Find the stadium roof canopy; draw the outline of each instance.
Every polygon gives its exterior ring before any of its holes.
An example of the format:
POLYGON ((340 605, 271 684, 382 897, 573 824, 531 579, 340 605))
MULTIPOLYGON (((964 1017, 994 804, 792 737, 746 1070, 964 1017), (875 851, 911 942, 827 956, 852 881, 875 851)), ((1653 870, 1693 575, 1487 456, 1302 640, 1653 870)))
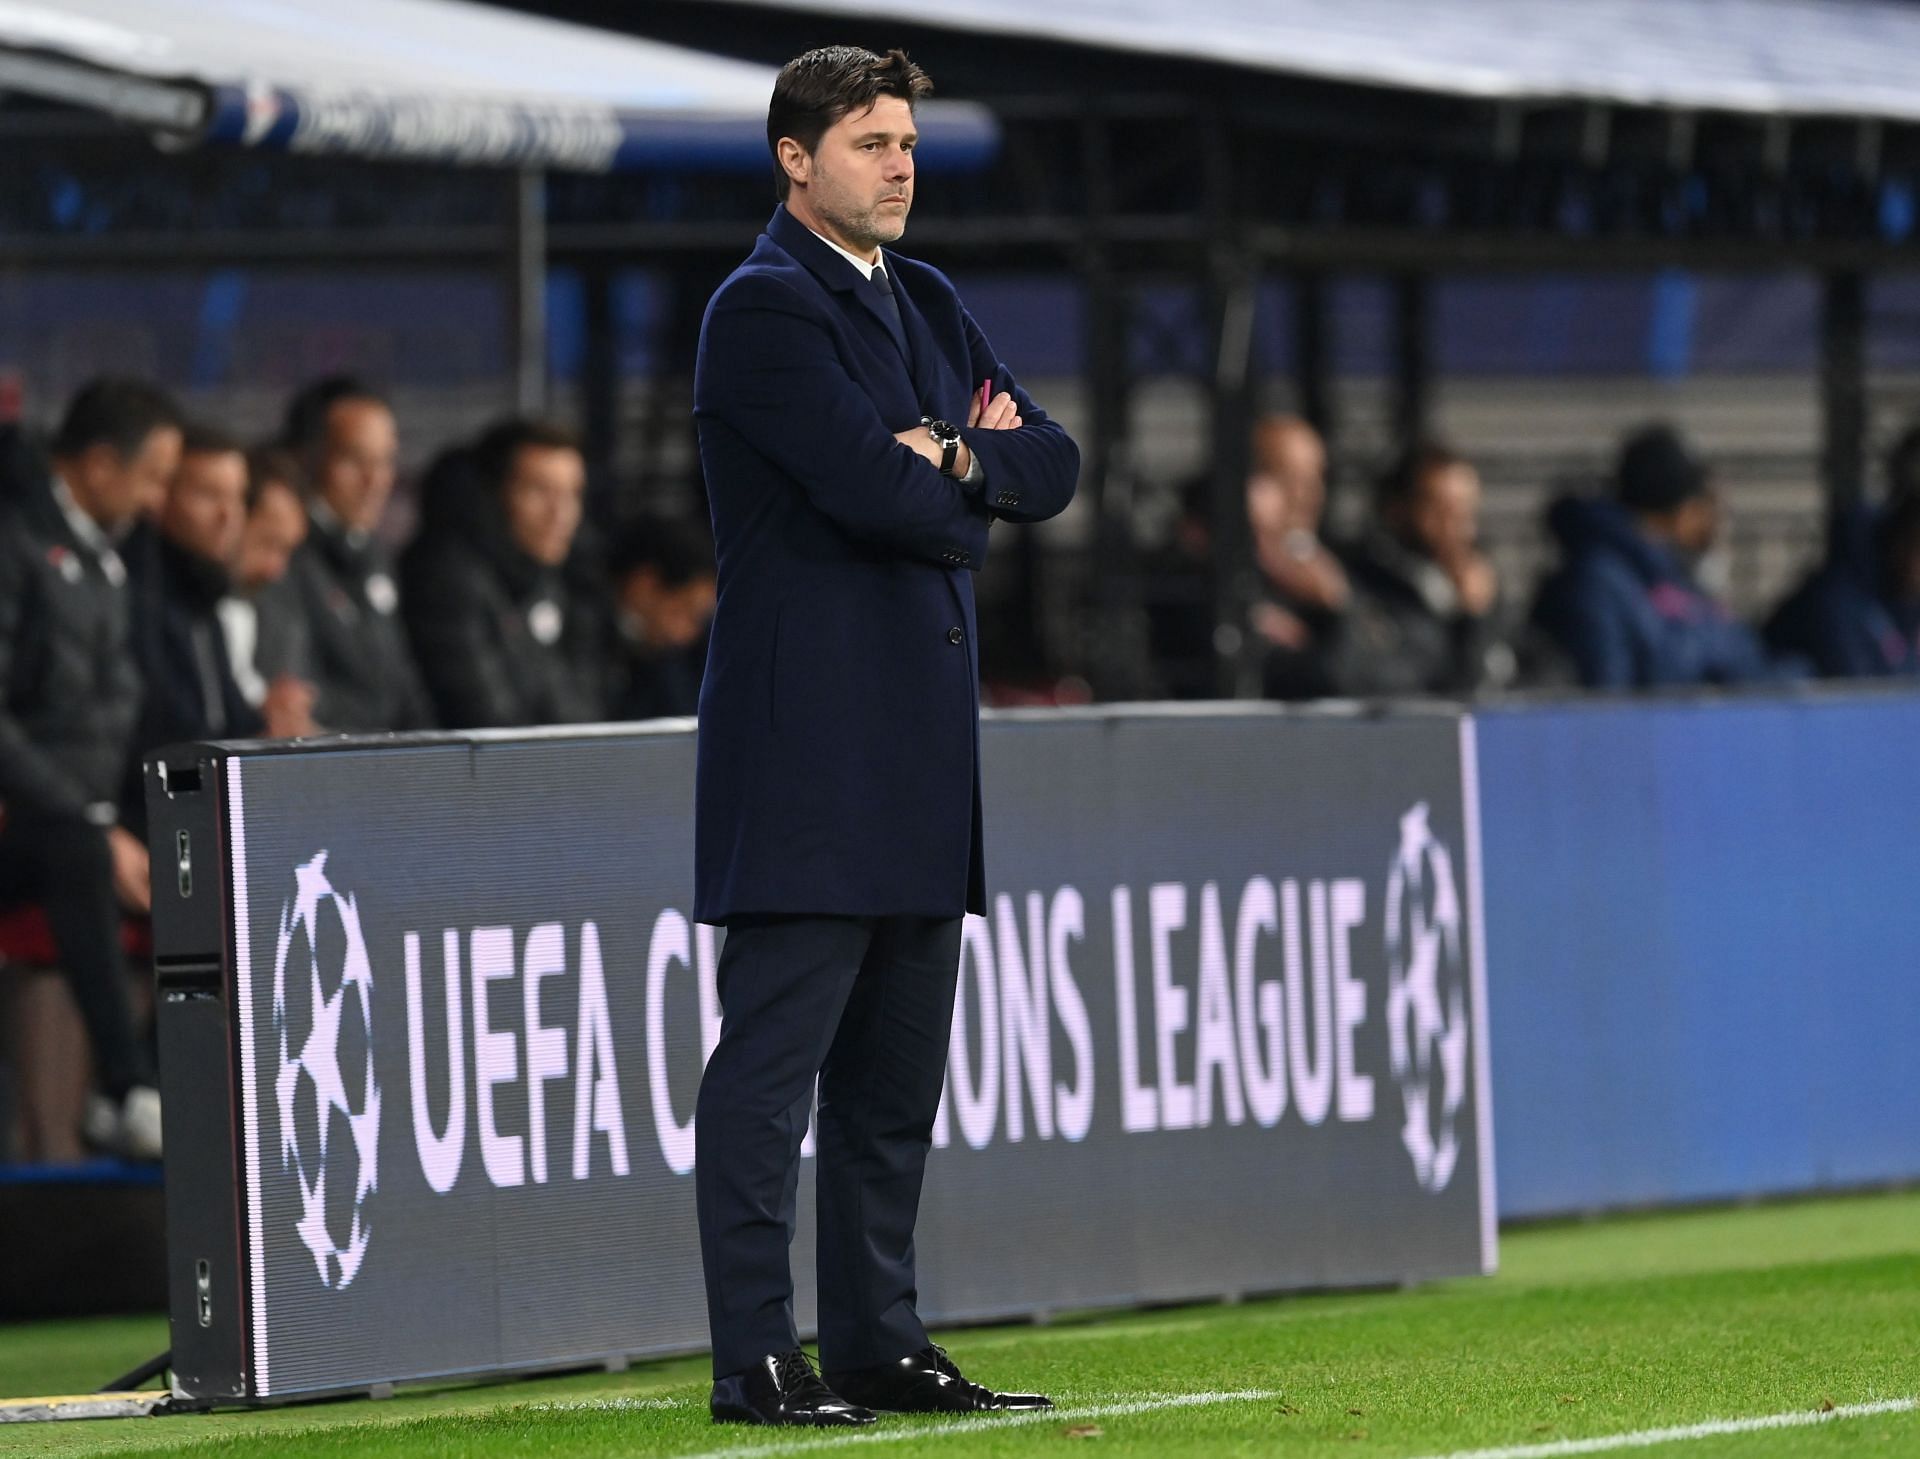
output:
MULTIPOLYGON (((214 141, 288 151, 599 171, 662 167, 767 167, 764 125, 773 72, 768 67, 668 44, 455 0, 31 0, 0 0, 0 88, 77 105, 136 123, 176 142, 214 141)), ((926 163, 982 166, 993 154, 998 134, 990 114, 976 105, 944 103, 926 163)))
POLYGON ((868 18, 1232 65, 1335 82, 1495 100, 1578 101, 1710 111, 1920 121, 1920 85, 1915 82, 1914 58, 1920 55, 1920 7, 1902 0, 1457 0, 1453 4, 1421 0, 1107 0, 842 0, 748 0, 755 5, 820 15, 868 18))

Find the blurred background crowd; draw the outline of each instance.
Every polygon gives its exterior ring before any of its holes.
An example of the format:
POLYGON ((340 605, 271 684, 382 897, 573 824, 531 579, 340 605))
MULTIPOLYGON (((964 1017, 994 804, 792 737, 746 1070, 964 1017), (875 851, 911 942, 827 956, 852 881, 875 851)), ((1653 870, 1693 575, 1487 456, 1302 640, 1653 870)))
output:
POLYGON ((764 114, 774 66, 825 39, 907 47, 932 74, 907 251, 948 271, 1006 364, 1083 447, 1079 495, 1060 518, 996 543, 978 579, 982 673, 991 706, 1231 697, 1298 701, 1808 688, 1822 678, 1913 683, 1920 661, 1920 309, 1920 122, 1885 5, 1806 6, 1728 46, 1726 6, 1664 5, 1660 42, 1613 66, 1639 7, 1527 5, 1528 47, 1478 6, 1088 6, 1069 37, 1027 7, 880 6, 862 22, 807 0, 366 4, 327 0, 127 6, 100 0, 19 0, 1 8, 0 241, 0 1061, 0 1162, 154 1151, 159 1133, 146 1009, 142 756, 170 741, 616 721, 694 713, 716 580, 689 409, 701 311, 771 210, 764 114))
MULTIPOLYGON (((336 374, 299 389, 273 437, 255 443, 186 413, 160 385, 130 377, 95 378, 75 393, 46 438, 15 426, 5 436, 0 566, 0 901, 40 921, 84 1027, 97 1087, 83 1098, 85 1061, 23 1059, 32 1153, 72 1159, 83 1145, 150 1158, 161 1148, 154 1062, 127 975, 148 899, 144 755, 191 740, 575 724, 695 714, 716 574, 704 519, 640 515, 611 535, 587 521, 587 471, 578 437, 557 421, 509 415, 437 452, 405 493, 411 522, 402 541, 392 533, 403 424, 377 385, 336 374)), ((1327 449, 1303 417, 1274 413, 1251 422, 1244 502, 1249 594, 1244 623, 1219 622, 1208 588, 1220 575, 1207 478, 1183 487, 1167 537, 1146 558, 1147 673, 1170 697, 1212 697, 1218 656, 1244 634, 1268 698, 1468 697, 1521 689, 1653 690, 1832 676, 1920 675, 1920 430, 1899 438, 1883 503, 1857 506, 1831 524, 1829 553, 1758 623, 1732 612, 1715 582, 1726 496, 1713 468, 1671 424, 1649 423, 1626 436, 1598 489, 1557 497, 1545 516, 1559 559, 1537 582, 1508 580, 1481 541, 1482 480, 1469 453, 1422 437, 1379 470, 1351 536, 1327 530, 1327 449)), ((1083 698, 1085 681, 1068 671, 1053 682, 1056 697, 1083 698)), ((1002 686, 1002 699, 1032 702, 1034 689, 1002 686)))
POLYGON ((1255 422, 1245 500, 1255 590, 1243 625, 1219 624, 1204 590, 1215 571, 1205 477, 1186 486, 1171 538, 1158 555, 1151 611, 1155 675, 1171 697, 1214 697, 1211 654, 1241 631, 1252 639, 1262 694, 1278 700, 1428 696, 1463 698, 1513 690, 1647 690, 1829 678, 1913 676, 1920 664, 1920 427, 1900 437, 1888 463, 1887 499, 1835 514, 1827 555, 1753 621, 1735 611, 1726 596, 1725 483, 1671 423, 1649 422, 1621 439, 1608 473, 1591 489, 1553 496, 1541 527, 1557 555, 1535 579, 1515 581, 1496 566, 1482 542, 1482 480, 1471 456, 1435 438, 1418 439, 1379 470, 1353 535, 1330 535, 1326 523, 1326 450, 1315 428, 1295 415, 1272 415, 1255 422))
POLYGON ((100 377, 77 391, 48 438, 11 428, 0 443, 0 903, 15 909, 12 939, 38 943, 68 978, 99 1088, 82 1099, 88 1063, 31 1018, 18 1038, 31 1154, 71 1160, 82 1144, 151 1159, 161 1148, 152 1042, 131 1005, 149 895, 143 758, 148 751, 192 740, 552 725, 694 714, 716 577, 704 523, 639 517, 613 538, 584 529, 585 464, 574 433, 552 421, 508 416, 437 454, 416 486, 416 524, 399 553, 384 534, 397 477, 399 423, 376 387, 340 374, 302 388, 273 439, 250 444, 218 425, 189 418, 162 387, 136 378, 100 377))

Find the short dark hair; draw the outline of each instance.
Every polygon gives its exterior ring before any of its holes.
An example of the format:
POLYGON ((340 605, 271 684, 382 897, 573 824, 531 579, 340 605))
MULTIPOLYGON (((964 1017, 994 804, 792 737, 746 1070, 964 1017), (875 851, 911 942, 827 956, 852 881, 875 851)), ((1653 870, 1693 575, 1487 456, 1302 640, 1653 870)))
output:
POLYGON ((347 400, 367 400, 387 407, 389 403, 382 393, 362 378, 350 374, 338 373, 313 381, 296 393, 288 405, 279 444, 291 450, 304 453, 319 445, 325 438, 329 414, 334 405, 347 400))
POLYGON ((557 422, 535 417, 512 417, 497 422, 488 428, 476 442, 472 460, 479 482, 490 491, 500 492, 511 479, 519 453, 528 448, 569 450, 578 453, 582 451, 580 440, 574 432, 557 422))
POLYGON ((1432 474, 1458 467, 1470 467, 1472 463, 1464 454, 1443 441, 1429 438, 1417 441, 1397 457, 1376 482, 1376 505, 1382 509, 1407 503, 1415 497, 1424 481, 1432 474))
POLYGON ((267 490, 274 485, 284 486, 298 498, 304 494, 304 479, 296 458, 287 450, 273 446, 260 446, 247 453, 248 480, 246 502, 249 513, 255 509, 267 490))
POLYGON ((896 47, 883 55, 855 46, 833 46, 814 49, 787 62, 778 74, 770 102, 767 124, 768 144, 773 157, 778 199, 786 201, 791 183, 779 161, 778 144, 782 138, 793 138, 811 155, 825 132, 847 115, 865 111, 882 95, 905 99, 911 107, 934 90, 928 75, 896 47))
POLYGON ((1616 463, 1613 482, 1615 498, 1632 513, 1650 516, 1664 516, 1711 490, 1711 469, 1690 448, 1676 427, 1662 421, 1641 427, 1624 441, 1616 463))
POLYGON ((660 517, 644 517, 629 523, 616 541, 607 562, 615 576, 622 578, 642 569, 652 569, 663 585, 674 590, 715 574, 714 554, 708 534, 692 522, 660 517))
POLYGON ((97 445, 106 445, 124 458, 138 454, 155 431, 169 427, 177 429, 183 425, 183 413, 169 394, 149 381, 126 377, 103 377, 86 384, 71 400, 50 447, 55 457, 73 457, 97 445))
POLYGON ((245 454, 245 448, 236 436, 219 425, 190 419, 182 425, 182 456, 195 455, 245 454))

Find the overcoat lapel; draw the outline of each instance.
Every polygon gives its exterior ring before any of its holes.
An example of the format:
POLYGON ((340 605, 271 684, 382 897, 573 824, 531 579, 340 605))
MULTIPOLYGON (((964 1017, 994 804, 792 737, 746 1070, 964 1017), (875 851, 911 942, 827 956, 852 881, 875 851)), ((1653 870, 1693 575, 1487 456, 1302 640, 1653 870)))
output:
MULTIPOLYGON (((782 207, 776 210, 766 232, 771 239, 810 271, 829 290, 854 305, 853 313, 867 331, 883 338, 912 373, 914 363, 896 335, 871 284, 862 282, 854 265, 840 255, 782 207)), ((896 300, 901 302, 903 325, 908 311, 896 280, 896 300)))

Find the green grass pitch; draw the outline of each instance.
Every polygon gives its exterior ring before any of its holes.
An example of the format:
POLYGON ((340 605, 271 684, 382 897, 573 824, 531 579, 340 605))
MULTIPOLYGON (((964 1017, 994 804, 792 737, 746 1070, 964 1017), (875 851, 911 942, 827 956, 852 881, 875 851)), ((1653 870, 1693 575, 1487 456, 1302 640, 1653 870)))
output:
MULTIPOLYGON (((406 1390, 390 1401, 331 1402, 271 1411, 0 1427, 0 1456, 170 1455, 184 1459, 373 1456, 377 1459, 558 1459, 562 1456, 693 1456, 773 1447, 784 1453, 878 1443, 888 1459, 1038 1454, 1426 1456, 1515 1447, 1581 1452, 1564 1442, 1725 1420, 1843 1411, 1818 1424, 1670 1440, 1653 1449, 1681 1456, 1920 1455, 1920 1410, 1900 1409, 1849 1417, 1848 1406, 1920 1397, 1920 1194, 1899 1194, 1632 1218, 1522 1230, 1504 1237, 1502 1274, 1395 1293, 1296 1297, 937 1334, 970 1376, 995 1385, 1049 1390, 1064 1412, 1037 1422, 889 1417, 856 1435, 711 1425, 704 1358, 645 1363, 624 1374, 584 1374, 495 1385, 406 1390)), ((81 1393, 166 1345, 165 1322, 146 1318, 0 1327, 0 1395, 81 1393)))

